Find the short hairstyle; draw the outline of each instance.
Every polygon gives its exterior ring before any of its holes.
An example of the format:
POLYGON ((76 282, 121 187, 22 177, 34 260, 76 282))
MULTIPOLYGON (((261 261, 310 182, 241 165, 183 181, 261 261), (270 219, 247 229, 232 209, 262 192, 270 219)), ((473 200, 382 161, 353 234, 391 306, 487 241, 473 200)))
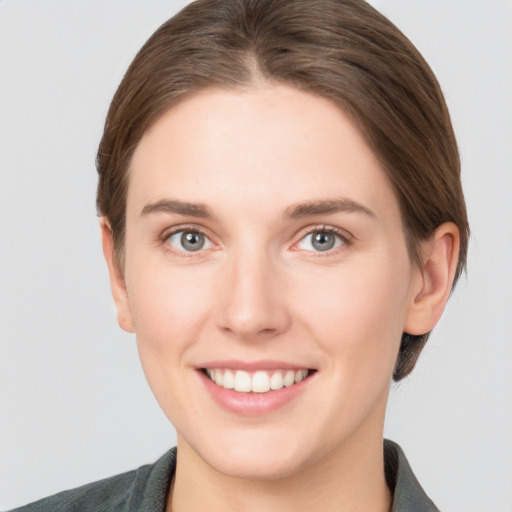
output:
MULTIPOLYGON (((460 232, 460 250, 454 285, 465 267, 469 232, 467 216, 460 178, 460 161, 456 141, 445 100, 433 72, 411 42, 387 19, 363 0, 197 0, 186 7, 156 30, 134 58, 112 100, 97 156, 98 185, 97 212, 108 220, 113 234, 115 259, 120 271, 124 269, 124 244, 127 192, 132 155, 145 131, 167 110, 185 97, 208 87, 229 89, 246 88, 262 82, 284 84, 327 98, 344 111, 360 131, 383 167, 394 189, 400 208, 405 237, 411 262, 421 266, 421 241, 428 240, 443 222, 454 222, 460 232)), ((430 333, 412 336, 404 332, 393 376, 397 382, 411 372, 430 333)))

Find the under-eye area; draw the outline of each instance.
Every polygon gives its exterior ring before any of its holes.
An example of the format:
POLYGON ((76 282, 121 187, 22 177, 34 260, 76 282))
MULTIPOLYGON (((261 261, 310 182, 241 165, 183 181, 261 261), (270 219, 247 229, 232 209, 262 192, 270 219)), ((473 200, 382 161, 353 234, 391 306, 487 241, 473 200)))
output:
POLYGON ((231 390, 244 393, 265 393, 281 389, 285 387, 290 387, 310 377, 317 370, 304 368, 295 370, 278 369, 274 370, 260 370, 253 372, 220 368, 203 368, 201 371, 213 382, 220 387, 231 390))

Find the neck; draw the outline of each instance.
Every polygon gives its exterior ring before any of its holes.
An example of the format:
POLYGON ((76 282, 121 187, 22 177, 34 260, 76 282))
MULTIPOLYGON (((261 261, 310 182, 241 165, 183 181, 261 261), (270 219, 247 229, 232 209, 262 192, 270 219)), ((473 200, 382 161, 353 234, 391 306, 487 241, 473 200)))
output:
POLYGON ((177 468, 170 495, 167 512, 188 512, 207 509, 212 512, 232 512, 242 510, 249 512, 257 512, 271 510, 277 512, 317 511, 328 512, 389 512, 391 503, 391 494, 386 484, 384 469, 383 442, 381 435, 370 437, 362 435, 357 439, 352 439, 312 463, 288 476, 270 480, 253 480, 243 479, 220 473, 210 466, 181 438, 178 442, 177 468))

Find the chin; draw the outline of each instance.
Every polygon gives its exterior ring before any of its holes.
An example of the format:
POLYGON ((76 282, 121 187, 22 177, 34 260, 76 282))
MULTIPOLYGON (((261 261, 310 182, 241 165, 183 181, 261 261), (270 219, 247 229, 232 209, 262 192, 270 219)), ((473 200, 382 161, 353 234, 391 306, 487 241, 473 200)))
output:
POLYGON ((191 447, 195 452, 205 463, 216 471, 226 476, 250 480, 259 480, 264 481, 284 479, 300 472, 321 456, 318 452, 310 453, 304 439, 299 433, 295 439, 287 432, 276 430, 265 432, 241 429, 215 437, 215 441, 196 443, 191 447))
POLYGON ((258 480, 262 481, 279 480, 292 476, 301 470, 303 465, 297 452, 291 453, 285 453, 274 450, 265 451, 250 449, 238 449, 235 447, 223 453, 219 453, 211 454, 206 462, 217 471, 227 476, 248 480, 258 480))

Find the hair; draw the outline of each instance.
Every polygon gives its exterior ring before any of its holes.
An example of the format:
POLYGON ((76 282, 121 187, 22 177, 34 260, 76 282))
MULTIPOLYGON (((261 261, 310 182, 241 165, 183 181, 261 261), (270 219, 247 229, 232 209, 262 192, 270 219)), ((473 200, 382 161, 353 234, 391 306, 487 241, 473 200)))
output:
MULTIPOLYGON (((162 25, 143 46, 129 67, 112 100, 97 156, 98 185, 97 204, 98 213, 106 218, 112 230, 116 265, 123 272, 126 201, 132 155, 145 131, 166 111, 185 97, 208 87, 231 89, 251 87, 263 82, 285 84, 329 99, 349 116, 379 160, 390 180, 399 203, 405 237, 411 261, 421 266, 421 242, 432 237, 442 222, 454 222, 460 231, 460 250, 454 285, 465 267, 469 230, 460 177, 460 163, 457 146, 448 111, 441 89, 431 69, 410 41, 386 18, 362 0, 196 0, 162 25)), ((397 382, 411 372, 429 335, 410 335, 404 332, 393 376, 397 382)))

